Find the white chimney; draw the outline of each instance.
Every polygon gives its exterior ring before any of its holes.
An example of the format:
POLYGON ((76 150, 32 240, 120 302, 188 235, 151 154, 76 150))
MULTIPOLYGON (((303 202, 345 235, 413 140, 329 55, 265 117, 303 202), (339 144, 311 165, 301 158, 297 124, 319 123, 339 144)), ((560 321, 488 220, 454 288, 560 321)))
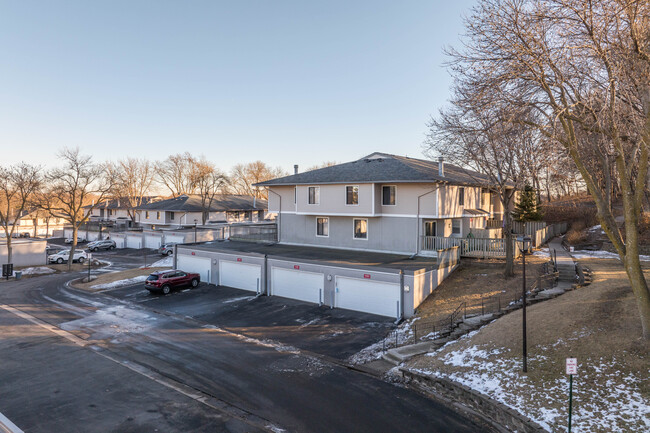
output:
POLYGON ((294 174, 298 174, 298 168, 299 168, 298 164, 295 164, 294 167, 294 174))
POLYGON ((439 176, 444 176, 444 159, 443 157, 439 157, 438 160, 438 172, 439 176))

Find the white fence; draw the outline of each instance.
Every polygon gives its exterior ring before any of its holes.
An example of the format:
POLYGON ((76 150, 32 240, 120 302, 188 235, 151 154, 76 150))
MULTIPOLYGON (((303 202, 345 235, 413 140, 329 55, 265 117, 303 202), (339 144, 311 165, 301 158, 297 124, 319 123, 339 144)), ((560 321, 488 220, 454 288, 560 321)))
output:
POLYGON ((534 243, 534 246, 538 248, 545 243, 550 239, 561 234, 565 233, 567 229, 567 223, 559 223, 544 227, 534 232, 534 233, 531 237, 534 243))
MULTIPOLYGON (((421 249, 425 251, 435 251, 442 250, 454 247, 460 247, 460 257, 487 258, 506 258, 506 241, 504 238, 500 239, 484 238, 459 238, 447 237, 423 236, 421 240, 421 249)), ((519 256, 519 250, 513 238, 513 252, 516 258, 519 256)))

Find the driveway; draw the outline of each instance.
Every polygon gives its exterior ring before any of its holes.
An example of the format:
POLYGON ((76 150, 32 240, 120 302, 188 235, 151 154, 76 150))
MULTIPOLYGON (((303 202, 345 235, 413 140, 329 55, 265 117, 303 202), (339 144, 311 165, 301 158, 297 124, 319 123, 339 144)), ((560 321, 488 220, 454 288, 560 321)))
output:
MULTIPOLYGON (((4 355, 0 364, 0 381, 4 398, 0 405, 0 411, 27 432, 74 431, 94 432, 117 431, 200 431, 391 432, 399 431, 456 432, 487 431, 459 413, 416 392, 349 369, 302 350, 247 336, 182 316, 181 309, 200 304, 225 291, 210 286, 144 302, 135 302, 105 293, 90 293, 66 287, 65 282, 75 275, 59 274, 5 283, 0 295, 0 325, 4 329, 0 349, 4 355), (179 313, 153 308, 166 305, 180 308, 179 313)), ((250 317, 251 324, 262 321, 265 329, 264 310, 241 304, 222 308, 223 318, 239 309, 261 317, 250 317)), ((267 298, 269 310, 292 310, 279 299, 267 298)), ((277 328, 282 328, 281 314, 276 312, 267 317, 277 317, 277 328)), ((345 323, 347 319, 332 316, 331 321, 345 323)), ((242 294, 232 291, 229 300, 235 299, 242 294)), ((132 287, 137 300, 139 287, 132 287)), ((294 322, 291 329, 301 329, 294 322)))
POLYGON ((136 303, 155 311, 162 311, 181 317, 186 317, 240 334, 264 340, 271 340, 312 352, 343 360, 383 338, 389 330, 394 327, 393 319, 381 316, 328 307, 275 296, 257 296, 252 292, 221 286, 203 284, 197 289, 175 292, 167 296, 151 294, 140 284, 103 292, 114 297, 136 303))

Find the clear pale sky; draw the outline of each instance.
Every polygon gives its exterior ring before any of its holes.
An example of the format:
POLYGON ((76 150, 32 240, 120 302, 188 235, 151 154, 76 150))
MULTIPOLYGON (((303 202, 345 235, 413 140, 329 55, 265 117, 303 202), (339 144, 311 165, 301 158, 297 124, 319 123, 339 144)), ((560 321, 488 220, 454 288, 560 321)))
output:
POLYGON ((64 146, 77 146, 100 161, 131 156, 158 159, 186 150, 206 157, 225 170, 237 163, 259 159, 290 171, 295 162, 303 168, 328 160, 346 162, 376 151, 421 157, 426 122, 448 99, 451 80, 443 65, 442 47, 459 44, 463 16, 475 1, 270 1, 0 1, 0 165, 22 160, 47 166, 56 165, 56 151, 64 146))

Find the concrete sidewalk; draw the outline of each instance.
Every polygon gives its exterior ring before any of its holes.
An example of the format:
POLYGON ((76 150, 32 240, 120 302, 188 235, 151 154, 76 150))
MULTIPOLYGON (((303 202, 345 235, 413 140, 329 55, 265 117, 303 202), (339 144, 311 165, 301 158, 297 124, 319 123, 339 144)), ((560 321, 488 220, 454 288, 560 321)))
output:
POLYGON ((562 245, 562 241, 560 237, 555 237, 548 243, 549 247, 549 253, 552 259, 557 259, 557 267, 559 274, 559 282, 575 283, 576 275, 575 263, 573 258, 568 251, 566 251, 562 245))

